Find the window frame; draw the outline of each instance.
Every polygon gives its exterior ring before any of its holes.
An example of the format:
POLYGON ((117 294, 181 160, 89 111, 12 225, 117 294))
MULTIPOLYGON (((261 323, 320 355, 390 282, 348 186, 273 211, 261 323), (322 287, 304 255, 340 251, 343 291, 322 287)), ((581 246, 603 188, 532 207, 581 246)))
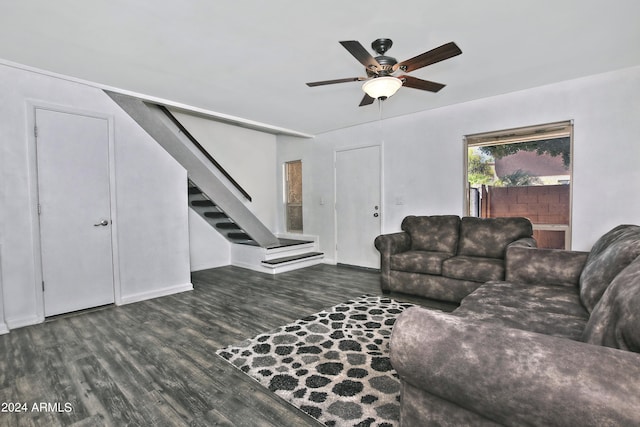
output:
POLYGON ((304 230, 303 199, 303 184, 302 169, 303 163, 301 159, 284 162, 284 174, 283 172, 284 180, 284 213, 285 229, 287 233, 303 234, 304 230), (291 203, 289 200, 290 178, 290 173, 289 166, 292 164, 300 164, 300 203, 291 203), (301 229, 289 229, 290 222, 289 219, 289 206, 300 207, 301 223, 301 229))
POLYGON ((465 135, 463 139, 463 178, 464 196, 463 211, 465 215, 470 215, 471 202, 470 197, 470 185, 468 179, 469 158, 468 153, 469 148, 476 147, 509 144, 535 141, 539 140, 565 137, 569 138, 570 159, 569 172, 570 176, 569 201, 569 226, 554 224, 534 224, 534 230, 547 231, 565 231, 565 250, 571 250, 573 215, 573 200, 574 178, 573 170, 574 162, 574 141, 573 134, 574 127, 573 120, 564 121, 509 129, 465 135))

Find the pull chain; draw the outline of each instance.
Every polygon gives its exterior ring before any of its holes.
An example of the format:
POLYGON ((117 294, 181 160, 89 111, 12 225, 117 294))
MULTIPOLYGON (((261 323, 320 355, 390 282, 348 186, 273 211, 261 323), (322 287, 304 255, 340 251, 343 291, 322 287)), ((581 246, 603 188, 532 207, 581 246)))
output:
POLYGON ((382 134, 383 127, 382 122, 383 104, 384 100, 380 98, 378 98, 379 116, 379 127, 380 135, 382 135, 382 134))

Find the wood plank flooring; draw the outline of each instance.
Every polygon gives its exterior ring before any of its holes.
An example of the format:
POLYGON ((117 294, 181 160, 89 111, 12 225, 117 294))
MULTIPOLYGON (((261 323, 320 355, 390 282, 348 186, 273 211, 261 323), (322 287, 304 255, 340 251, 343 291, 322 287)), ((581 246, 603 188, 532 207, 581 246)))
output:
MULTIPOLYGON (((380 295, 379 273, 329 265, 315 266, 274 276, 234 267, 225 267, 197 272, 192 275, 193 291, 118 307, 114 306, 57 318, 38 325, 17 329, 0 337, 0 421, 0 426, 191 426, 316 426, 320 424, 285 402, 214 354, 216 350, 363 294, 380 295), (27 412, 1 412, 10 409, 9 404, 27 405, 27 412)), ((452 305, 391 294, 394 299, 450 310, 452 305)))

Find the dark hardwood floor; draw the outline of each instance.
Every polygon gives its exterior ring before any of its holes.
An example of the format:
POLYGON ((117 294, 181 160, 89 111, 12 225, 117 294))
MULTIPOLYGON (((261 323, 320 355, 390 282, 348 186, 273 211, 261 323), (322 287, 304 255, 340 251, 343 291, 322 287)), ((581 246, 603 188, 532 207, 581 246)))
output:
MULTIPOLYGON (((272 276, 234 267, 226 267, 196 272, 192 274, 193 291, 118 307, 113 306, 56 318, 42 324, 14 330, 0 338, 0 426, 7 426, 267 426, 319 426, 317 422, 283 401, 216 355, 216 350, 363 294, 380 294, 379 273, 329 265, 316 266, 272 276), (16 412, 16 404, 27 412, 16 412)), ((450 310, 451 305, 391 294, 394 299, 450 310)))

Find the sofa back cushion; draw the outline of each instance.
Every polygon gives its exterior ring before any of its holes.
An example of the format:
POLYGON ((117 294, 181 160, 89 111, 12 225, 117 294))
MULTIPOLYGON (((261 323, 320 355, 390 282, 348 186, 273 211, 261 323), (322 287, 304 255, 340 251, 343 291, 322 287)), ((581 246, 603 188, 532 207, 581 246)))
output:
POLYGON ((640 352, 640 257, 638 257, 615 277, 604 293, 602 297, 594 308, 582 336, 583 342, 636 352, 640 352))
POLYGON ((594 308, 614 278, 636 258, 640 255, 640 226, 634 225, 620 225, 606 233, 596 242, 590 252, 580 278, 580 294, 582 303, 588 311, 592 312, 594 308))
POLYGON ((531 222, 526 218, 520 217, 498 218, 490 218, 462 217, 460 227, 460 239, 458 245, 458 254, 462 255, 504 259, 506 249, 509 244, 519 239, 532 237, 533 231, 531 222))
POLYGON ((431 251, 455 254, 458 242, 460 218, 455 215, 445 215, 441 216, 409 216, 405 217, 401 225, 401 229, 409 234, 411 238, 411 249, 419 251, 431 251))

